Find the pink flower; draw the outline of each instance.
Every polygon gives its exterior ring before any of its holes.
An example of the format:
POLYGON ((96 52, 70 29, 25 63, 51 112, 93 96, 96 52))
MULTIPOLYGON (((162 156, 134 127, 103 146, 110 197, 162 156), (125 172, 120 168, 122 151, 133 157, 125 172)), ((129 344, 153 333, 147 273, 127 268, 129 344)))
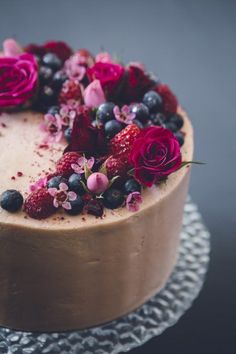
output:
POLYGON ((40 126, 41 130, 47 133, 47 135, 45 139, 44 138, 45 142, 59 142, 62 138, 63 135, 61 118, 60 115, 56 114, 55 116, 51 114, 45 114, 44 117, 44 121, 40 126))
POLYGON ((87 180, 87 186, 88 188, 92 193, 99 194, 103 193, 108 187, 109 185, 109 181, 107 176, 102 173, 98 172, 95 172, 90 175, 87 180))
POLYGON ((0 57, 0 108, 7 108, 12 107, 23 104, 31 98, 35 92, 37 84, 38 78, 38 66, 36 60, 34 56, 30 54, 22 54, 15 57, 0 57))
POLYGON ((68 188, 67 184, 63 183, 60 183, 59 185, 59 189, 55 188, 50 188, 49 187, 48 192, 53 198, 54 196, 53 203, 54 207, 57 208, 61 206, 65 209, 69 211, 72 207, 70 202, 76 200, 77 196, 77 195, 75 192, 71 191, 68 192, 68 188))
POLYGON ((91 170, 93 166, 95 161, 94 157, 87 159, 83 156, 79 158, 78 157, 77 164, 72 164, 71 166, 75 173, 82 174, 85 172, 85 166, 89 169, 91 170))
POLYGON ((23 53, 23 49, 21 47, 15 40, 10 38, 11 39, 6 39, 3 43, 3 50, 4 56, 7 56, 12 57, 17 56, 23 53))
POLYGON ((47 182, 47 177, 43 177, 45 178, 41 178, 29 187, 30 191, 33 192, 38 190, 46 186, 47 182))
POLYGON ((98 106, 106 101, 105 97, 101 84, 99 80, 94 80, 88 85, 84 92, 84 102, 86 106, 93 108, 98 106))
POLYGON ((140 205, 142 202, 142 197, 140 193, 141 192, 131 192, 127 197, 126 202, 126 206, 129 211, 135 212, 139 210, 140 205))
POLYGON ((60 109, 59 114, 54 115, 59 119, 61 120, 61 123, 63 126, 72 128, 74 120, 77 114, 77 110, 75 105, 75 108, 68 104, 63 104, 60 109))
POLYGON ((122 65, 111 63, 98 62, 93 66, 87 70, 87 75, 90 81, 90 82, 96 79, 100 81, 102 87, 107 97, 111 97, 115 92, 115 91, 120 84, 123 77, 125 71, 122 65))
POLYGON ((113 110, 116 120, 117 120, 122 123, 128 124, 132 124, 133 121, 135 117, 135 113, 132 113, 130 107, 126 105, 124 105, 121 110, 120 110, 118 106, 115 106, 113 110))
POLYGON ((90 52, 84 49, 81 49, 78 51, 69 58, 65 63, 64 69, 69 78, 73 77, 76 78, 80 81, 83 79, 86 72, 86 68, 92 66, 94 63, 94 59, 90 52))
POLYGON ((110 63, 114 62, 113 61, 112 57, 111 56, 108 52, 101 52, 97 54, 95 58, 95 62, 110 63))
POLYGON ((148 127, 141 131, 134 142, 129 157, 129 161, 134 170, 135 178, 143 185, 150 187, 155 183, 171 174, 180 168, 182 160, 180 148, 178 141, 171 131, 162 127, 148 127))

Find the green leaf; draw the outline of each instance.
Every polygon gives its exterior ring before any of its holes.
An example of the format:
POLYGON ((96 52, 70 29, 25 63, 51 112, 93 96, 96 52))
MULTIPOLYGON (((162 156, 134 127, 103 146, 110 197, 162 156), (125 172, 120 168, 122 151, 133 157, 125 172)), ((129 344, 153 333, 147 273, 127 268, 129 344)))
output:
POLYGON ((205 165, 206 163, 199 161, 183 161, 181 164, 180 168, 181 168, 187 165, 192 164, 201 165, 205 165))
POLYGON ((82 185, 84 189, 87 193, 91 193, 90 192, 84 182, 81 180, 80 182, 82 185))
POLYGON ((114 177, 109 181, 109 187, 107 188, 110 188, 115 181, 119 178, 121 177, 118 175, 114 177))
POLYGON ((99 171, 101 173, 102 173, 107 176, 107 172, 106 163, 105 161, 100 168, 99 171))
POLYGON ((87 181, 88 177, 92 174, 92 172, 88 167, 86 163, 84 166, 85 177, 87 181))

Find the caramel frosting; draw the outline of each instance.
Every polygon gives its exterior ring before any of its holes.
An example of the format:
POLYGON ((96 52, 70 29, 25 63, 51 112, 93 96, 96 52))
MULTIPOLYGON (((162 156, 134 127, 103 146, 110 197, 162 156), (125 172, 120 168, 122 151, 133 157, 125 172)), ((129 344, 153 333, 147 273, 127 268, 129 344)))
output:
MULTIPOLYGON (((140 306, 163 286, 168 278, 176 262, 184 203, 188 187, 190 170, 188 165, 169 176, 167 182, 143 191, 143 202, 138 212, 133 213, 124 208, 113 210, 106 209, 103 219, 88 215, 69 216, 60 211, 45 220, 30 219, 23 211, 12 214, 0 208, 0 325, 23 330, 52 331, 85 328, 112 320, 140 306)), ((25 197, 29 191, 29 185, 33 183, 48 171, 54 170, 55 162, 62 154, 64 148, 63 144, 54 144, 50 146, 43 145, 44 133, 38 129, 43 115, 30 112, 0 114, 0 193, 7 189, 18 189, 25 197)), ((179 109, 184 118, 185 143, 182 147, 182 161, 191 161, 193 154, 193 133, 191 125, 185 113, 179 109)))

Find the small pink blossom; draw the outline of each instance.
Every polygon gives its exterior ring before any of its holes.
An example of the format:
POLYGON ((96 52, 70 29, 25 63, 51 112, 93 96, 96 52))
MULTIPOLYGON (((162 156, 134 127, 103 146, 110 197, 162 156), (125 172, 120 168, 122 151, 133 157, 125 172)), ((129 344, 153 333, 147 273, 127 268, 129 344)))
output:
POLYGON ((45 139, 44 138, 45 142, 58 142, 62 139, 63 135, 61 118, 60 115, 56 114, 55 116, 51 114, 45 114, 44 117, 44 121, 40 126, 41 130, 47 133, 47 135, 45 139))
POLYGON ((47 177, 42 177, 44 178, 41 178, 29 187, 30 192, 33 192, 38 190, 46 186, 47 182, 47 177))
POLYGON ((80 81, 83 79, 86 72, 86 69, 84 65, 84 58, 79 54, 81 53, 76 53, 73 55, 65 62, 64 67, 66 73, 69 78, 76 78, 80 81))
POLYGON ((92 108, 97 107, 101 104, 105 102, 106 100, 101 84, 99 80, 94 80, 88 85, 84 92, 84 101, 85 105, 92 108))
POLYGON ((79 158, 78 157, 77 164, 71 164, 72 169, 76 172, 74 173, 83 174, 85 171, 85 166, 89 169, 91 169, 93 166, 95 161, 94 157, 87 159, 83 156, 79 158))
POLYGON ((3 55, 8 57, 12 57, 17 56, 23 53, 23 49, 21 47, 18 42, 11 38, 4 40, 3 45, 3 55))
POLYGON ((88 188, 92 193, 99 194, 103 193, 108 187, 109 186, 109 182, 108 177, 104 174, 99 172, 95 172, 90 175, 87 180, 87 186, 88 188))
POLYGON ((49 188, 48 191, 50 195, 54 198, 53 200, 53 204, 55 208, 62 206, 64 209, 69 210, 72 208, 70 202, 76 200, 77 196, 77 195, 75 192, 71 191, 68 192, 68 187, 66 183, 60 183, 59 185, 59 189, 55 188, 49 188))
POLYGON ((101 52, 97 54, 95 58, 95 62, 111 63, 113 62, 112 56, 107 52, 101 52))
POLYGON ((140 193, 141 192, 131 192, 127 197, 126 202, 126 206, 129 211, 135 212, 139 210, 140 205, 142 202, 142 197, 140 193))
POLYGON ((132 123, 135 118, 135 113, 132 113, 130 107, 126 105, 124 105, 120 110, 118 106, 115 106, 113 110, 116 120, 118 120, 120 122, 127 124, 132 124, 132 123))
POLYGON ((61 107, 61 108, 58 115, 57 114, 55 115, 60 117, 58 117, 61 121, 61 123, 63 126, 72 128, 74 120, 77 114, 77 108, 75 107, 70 106, 72 105, 63 104, 61 107))

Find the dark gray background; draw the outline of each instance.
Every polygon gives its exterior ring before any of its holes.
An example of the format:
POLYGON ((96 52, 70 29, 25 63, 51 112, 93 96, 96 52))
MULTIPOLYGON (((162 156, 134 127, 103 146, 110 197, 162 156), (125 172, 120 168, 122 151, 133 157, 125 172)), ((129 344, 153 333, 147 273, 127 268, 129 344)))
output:
POLYGON ((236 205, 235 201, 236 167, 236 145, 235 141, 236 115, 236 1, 196 1, 179 0, 155 1, 139 1, 85 0, 81 1, 63 0, 40 1, 26 0, 0 0, 0 40, 13 36, 23 44, 30 42, 42 42, 49 39, 61 39, 69 42, 74 48, 87 47, 96 52, 103 48, 117 55, 126 61, 131 60, 139 60, 145 63, 148 69, 158 74, 162 80, 170 84, 191 117, 195 130, 195 159, 207 162, 206 166, 194 166, 192 172, 191 193, 193 198, 198 204, 212 235, 212 249, 210 269, 205 287, 192 309, 170 330, 131 353, 160 354, 210 354, 235 353, 236 303, 235 269, 236 245, 235 237, 236 225, 236 205))

